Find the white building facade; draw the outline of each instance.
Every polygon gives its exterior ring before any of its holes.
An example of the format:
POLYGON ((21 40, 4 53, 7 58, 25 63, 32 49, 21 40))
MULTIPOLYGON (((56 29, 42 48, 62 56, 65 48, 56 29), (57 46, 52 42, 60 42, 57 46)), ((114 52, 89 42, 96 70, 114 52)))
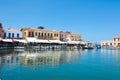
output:
POLYGON ((110 40, 112 41, 101 41, 101 45, 102 47, 107 46, 112 46, 110 47, 114 46, 114 41, 110 40))
POLYGON ((8 30, 5 30, 4 33, 4 38, 13 39, 22 39, 23 38, 22 33, 21 31, 13 29, 14 28, 8 28, 8 30))
POLYGON ((101 46, 104 47, 120 47, 120 36, 117 36, 112 39, 114 40, 106 41, 101 41, 101 46))

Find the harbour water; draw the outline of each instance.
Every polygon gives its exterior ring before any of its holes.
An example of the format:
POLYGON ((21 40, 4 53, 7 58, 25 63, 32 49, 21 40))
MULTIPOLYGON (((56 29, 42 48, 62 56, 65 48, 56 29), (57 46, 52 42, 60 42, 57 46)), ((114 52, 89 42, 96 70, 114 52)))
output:
POLYGON ((39 51, 35 50, 31 51, 17 50, 6 50, 0 51, 0 80, 120 80, 120 50, 111 50, 100 49, 96 50, 57 50, 51 51, 53 50, 39 51))

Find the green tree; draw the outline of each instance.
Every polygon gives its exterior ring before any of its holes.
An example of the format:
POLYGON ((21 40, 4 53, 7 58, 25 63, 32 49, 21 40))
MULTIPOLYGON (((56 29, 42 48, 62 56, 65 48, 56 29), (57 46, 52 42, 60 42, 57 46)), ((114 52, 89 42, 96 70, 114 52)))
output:
POLYGON ((39 26, 38 29, 44 29, 44 26, 39 26))

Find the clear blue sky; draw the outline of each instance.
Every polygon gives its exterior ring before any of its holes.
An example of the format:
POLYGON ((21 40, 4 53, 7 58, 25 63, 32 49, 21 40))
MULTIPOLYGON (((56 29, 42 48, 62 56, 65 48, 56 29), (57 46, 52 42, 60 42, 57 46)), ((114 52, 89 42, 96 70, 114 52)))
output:
POLYGON ((83 40, 94 42, 98 42, 102 40, 111 40, 114 36, 118 35, 119 37, 120 33, 120 0, 0 0, 0 22, 2 22, 5 30, 6 29, 12 27, 12 28, 19 29, 23 27, 34 27, 36 28, 41 25, 44 26, 46 27, 44 28, 51 30, 70 31, 76 33, 81 34, 83 38, 83 40))

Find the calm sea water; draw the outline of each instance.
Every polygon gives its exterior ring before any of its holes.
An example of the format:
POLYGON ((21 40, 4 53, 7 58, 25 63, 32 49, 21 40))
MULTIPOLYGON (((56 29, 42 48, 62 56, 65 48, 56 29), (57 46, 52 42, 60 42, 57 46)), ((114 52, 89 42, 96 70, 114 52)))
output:
POLYGON ((0 80, 120 80, 120 50, 106 50, 100 49, 98 50, 80 50, 68 51, 70 50, 62 51, 31 51, 13 50, 9 50, 0 51, 0 80))

